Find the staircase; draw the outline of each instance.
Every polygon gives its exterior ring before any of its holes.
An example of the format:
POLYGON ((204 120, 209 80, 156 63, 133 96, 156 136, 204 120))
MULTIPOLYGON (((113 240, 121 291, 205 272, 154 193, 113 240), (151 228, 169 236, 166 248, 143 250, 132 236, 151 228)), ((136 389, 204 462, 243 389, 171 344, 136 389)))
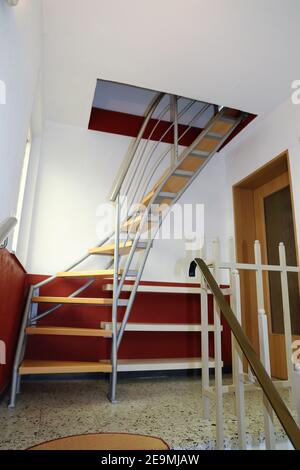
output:
POLYGON ((89 249, 85 255, 66 270, 30 288, 21 327, 15 358, 10 402, 9 407, 15 407, 16 396, 20 389, 21 377, 27 375, 101 372, 111 374, 109 399, 114 403, 116 399, 116 394, 118 363, 118 352, 148 256, 159 228, 172 207, 234 131, 247 116, 245 113, 227 108, 218 109, 213 105, 202 103, 199 110, 199 102, 179 98, 172 96, 169 105, 162 109, 147 140, 143 138, 154 112, 159 108, 165 95, 159 92, 146 111, 143 124, 137 137, 131 144, 110 198, 115 204, 115 228, 97 247, 89 249), (96 337, 105 338, 111 341, 111 360, 95 362, 25 360, 27 339, 30 335, 74 336, 79 337, 96 337), (98 329, 46 326, 42 326, 39 322, 66 304, 111 308, 111 329, 104 329, 99 325, 98 329), (83 280, 83 286, 68 297, 53 296, 40 296, 40 289, 59 278, 83 280), (80 295, 99 278, 113 281, 113 291, 112 298, 88 298, 80 295), (180 141, 198 119, 206 120, 204 128, 191 145, 180 152, 180 141), (91 256, 96 256, 105 260, 109 258, 109 262, 102 270, 78 271, 74 270, 91 256), (150 140, 166 114, 171 111, 173 121, 157 143, 150 140), (174 143, 162 152, 159 145, 167 133, 171 131, 174 135, 174 143), (179 136, 178 120, 189 113, 191 117, 185 131, 179 136), (128 299, 121 298, 125 282, 129 279, 134 282, 128 299), (121 323, 119 312, 121 308, 125 311, 121 323), (139 252, 139 263, 137 268, 135 256, 139 252), (48 306, 46 311, 40 312, 40 306, 48 306))

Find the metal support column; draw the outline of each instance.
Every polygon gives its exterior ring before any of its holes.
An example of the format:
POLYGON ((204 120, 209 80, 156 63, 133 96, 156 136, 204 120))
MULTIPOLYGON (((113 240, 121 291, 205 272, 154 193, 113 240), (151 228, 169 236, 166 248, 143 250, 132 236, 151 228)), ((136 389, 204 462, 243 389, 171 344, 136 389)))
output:
POLYGON ((114 263, 113 297, 112 318, 112 352, 111 356, 112 368, 111 380, 110 389, 110 400, 112 403, 116 403, 117 370, 117 352, 118 320, 117 316, 118 308, 118 293, 119 271, 119 256, 120 234, 120 197, 119 194, 116 201, 115 232, 115 240, 114 263))

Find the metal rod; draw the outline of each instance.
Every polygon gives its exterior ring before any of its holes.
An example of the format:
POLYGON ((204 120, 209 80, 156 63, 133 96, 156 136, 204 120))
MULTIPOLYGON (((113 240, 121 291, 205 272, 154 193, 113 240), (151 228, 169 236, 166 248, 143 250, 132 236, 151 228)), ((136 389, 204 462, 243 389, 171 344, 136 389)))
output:
POLYGON ((241 327, 233 312, 222 293, 218 285, 205 262, 198 257, 195 261, 205 278, 222 312, 242 351, 256 376, 258 381, 277 416, 295 449, 300 450, 300 431, 292 416, 278 392, 272 381, 259 358, 241 327))
MULTIPOLYGON (((69 272, 87 259, 91 256, 93 256, 89 253, 88 253, 75 262, 66 269, 62 271, 66 272, 69 272)), ((34 288, 40 288, 48 284, 53 281, 57 278, 56 274, 41 282, 35 285, 34 284, 34 288)), ((112 236, 114 233, 114 231, 112 231, 109 236, 106 237, 98 244, 95 246, 98 248, 105 244, 112 236)))
MULTIPOLYGON (((174 123, 172 123, 167 129, 161 137, 160 140, 155 143, 151 151, 151 152, 146 160, 146 164, 143 171, 145 173, 148 167, 149 163, 151 163, 153 154, 158 147, 158 146, 162 141, 165 136, 171 131, 174 125, 174 123)), ((178 115, 178 118, 182 117, 195 103, 195 100, 193 100, 184 107, 178 115)), ((158 158, 158 164, 156 164, 156 169, 165 157, 169 153, 172 148, 171 144, 168 149, 162 153, 161 157, 158 158)), ((144 190, 142 193, 142 198, 147 190, 148 185, 155 172, 151 172, 151 176, 147 178, 146 187, 145 185, 144 190)), ((132 198, 131 203, 132 204, 137 195, 140 188, 141 182, 140 182, 132 198)), ((183 137, 180 137, 179 139, 179 140, 183 137)))
POLYGON ((203 415, 204 419, 209 419, 210 399, 204 391, 208 390, 210 385, 209 380, 209 349, 208 308, 208 294, 205 288, 205 279, 201 274, 201 282, 200 286, 201 290, 200 298, 201 304, 201 325, 202 329, 201 336, 201 349, 202 369, 202 373, 201 377, 202 381, 202 391, 203 411, 203 415))
POLYGON ((113 299, 112 318, 112 352, 111 356, 112 362, 111 387, 110 394, 110 399, 112 403, 116 403, 117 368, 117 356, 118 350, 117 346, 118 326, 118 320, 117 316, 118 310, 118 291, 119 269, 119 256, 120 234, 120 198, 121 197, 117 196, 116 205, 116 222, 115 239, 114 262, 113 299))
POLYGON ((157 119, 157 121, 150 134, 147 140, 146 140, 142 151, 141 154, 137 160, 136 166, 127 185, 128 189, 126 193, 128 193, 129 187, 131 190, 131 187, 135 180, 137 181, 136 189, 134 193, 135 194, 132 198, 132 202, 130 203, 133 203, 135 195, 138 190, 139 186, 141 183, 142 175, 144 174, 145 170, 145 164, 147 168, 147 161, 149 161, 149 158, 144 160, 143 166, 141 163, 150 140, 153 136, 155 131, 159 125, 162 120, 163 117, 170 108, 170 104, 168 104, 162 111, 159 115, 157 119), (136 175, 139 168, 139 174, 137 178, 136 175))
POLYGON ((117 181, 112 192, 110 199, 113 203, 115 201, 119 193, 121 188, 137 149, 143 136, 145 131, 154 111, 159 103, 162 99, 165 93, 160 93, 154 98, 153 102, 148 111, 148 113, 145 119, 137 137, 133 145, 130 153, 126 162, 125 162, 117 181))

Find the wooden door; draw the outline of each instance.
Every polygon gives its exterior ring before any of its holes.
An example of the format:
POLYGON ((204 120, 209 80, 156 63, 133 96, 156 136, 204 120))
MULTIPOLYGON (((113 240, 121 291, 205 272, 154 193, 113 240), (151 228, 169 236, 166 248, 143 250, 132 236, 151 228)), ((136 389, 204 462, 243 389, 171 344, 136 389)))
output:
MULTIPOLYGON (((256 238, 261 241, 262 255, 263 264, 279 265, 278 245, 282 241, 285 246, 288 266, 297 266, 297 256, 291 192, 288 172, 283 173, 254 190, 254 209, 256 228, 256 238)), ((276 272, 264 272, 264 292, 266 313, 268 317, 271 369, 272 376, 282 379, 287 378, 286 356, 285 352, 283 314, 280 273, 276 272)), ((300 306, 298 273, 288 273, 292 333, 296 336, 300 334, 300 306)))

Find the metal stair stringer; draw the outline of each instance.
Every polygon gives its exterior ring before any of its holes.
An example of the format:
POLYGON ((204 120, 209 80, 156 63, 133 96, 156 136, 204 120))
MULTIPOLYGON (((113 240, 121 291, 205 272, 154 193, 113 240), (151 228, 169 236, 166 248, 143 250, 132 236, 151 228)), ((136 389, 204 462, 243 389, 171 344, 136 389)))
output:
POLYGON ((229 121, 233 123, 229 131, 224 134, 215 148, 207 157, 205 162, 198 170, 191 175, 187 185, 173 198, 168 210, 165 211, 162 217, 160 217, 158 225, 154 231, 151 230, 151 238, 147 241, 147 246, 143 254, 140 266, 129 299, 125 314, 122 321, 117 337, 117 349, 119 348, 126 328, 141 279, 153 242, 161 225, 171 210, 172 207, 197 177, 215 154, 223 145, 229 137, 243 120, 247 117, 247 113, 240 113, 239 117, 235 119, 226 117, 227 108, 223 108, 211 119, 203 131, 187 149, 183 151, 176 164, 167 173, 154 193, 148 206, 142 217, 139 229, 135 237, 133 245, 129 254, 127 260, 116 294, 119 297, 122 291, 127 272, 130 266, 135 253, 139 240, 143 233, 143 225, 147 222, 152 206, 160 195, 165 184, 168 180, 176 171, 180 171, 179 168, 186 157, 193 152, 200 142, 208 136, 211 136, 210 132, 216 123, 229 121))

